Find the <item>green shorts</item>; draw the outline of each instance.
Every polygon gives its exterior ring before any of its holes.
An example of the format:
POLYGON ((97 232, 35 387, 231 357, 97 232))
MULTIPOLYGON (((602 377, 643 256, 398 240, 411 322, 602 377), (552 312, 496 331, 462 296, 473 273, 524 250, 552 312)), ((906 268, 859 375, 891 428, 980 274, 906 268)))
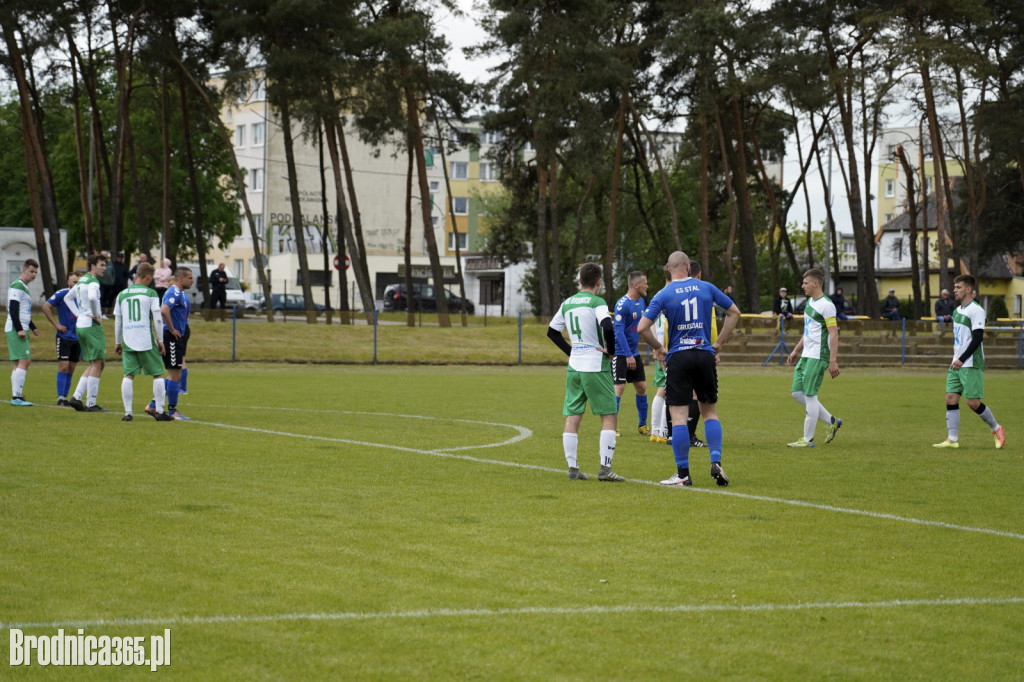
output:
POLYGON ((156 347, 143 351, 135 351, 124 347, 122 352, 123 376, 137 376, 142 375, 158 377, 164 373, 163 359, 156 347))
POLYGON ((79 328, 77 330, 81 352, 81 360, 85 362, 90 362, 94 360, 105 360, 106 341, 103 329, 97 325, 84 328, 79 328))
POLYGON ((794 374, 791 392, 801 392, 808 397, 817 395, 830 362, 822 360, 801 357, 797 363, 794 374))
POLYGON ((29 331, 26 335, 24 339, 19 336, 17 331, 12 330, 6 332, 6 337, 9 354, 9 361, 16 362, 23 359, 31 359, 29 338, 28 340, 29 331))
POLYGON ((947 373, 946 392, 962 395, 965 399, 983 399, 984 395, 983 386, 983 369, 970 367, 958 369, 950 368, 947 373))
POLYGON ((598 372, 580 372, 568 367, 566 378, 565 400, 563 410, 563 416, 570 416, 584 414, 588 400, 593 414, 598 415, 616 414, 617 410, 615 391, 611 372, 607 370, 598 372))
POLYGON ((653 381, 653 385, 657 388, 662 388, 666 386, 666 379, 667 375, 664 367, 662 363, 656 361, 655 366, 655 372, 653 381))

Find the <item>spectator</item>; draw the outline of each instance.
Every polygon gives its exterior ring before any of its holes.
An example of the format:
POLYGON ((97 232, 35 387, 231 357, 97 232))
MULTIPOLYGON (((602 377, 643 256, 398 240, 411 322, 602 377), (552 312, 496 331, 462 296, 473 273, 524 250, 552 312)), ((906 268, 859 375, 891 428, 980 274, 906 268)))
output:
POLYGON ((100 284, 101 297, 102 319, 108 319, 108 312, 112 313, 117 294, 115 283, 115 272, 112 266, 113 260, 109 251, 103 250, 101 254, 107 262, 108 266, 99 280, 100 284))
POLYGON ((835 307, 837 320, 847 320, 848 318, 845 312, 846 299, 845 299, 842 286, 837 286, 834 294, 829 297, 835 307))
POLYGON ((899 300, 896 296, 894 287, 888 290, 888 295, 881 303, 881 317, 891 320, 898 323, 902 318, 899 311, 899 300))
POLYGON ((940 294, 940 298, 936 300, 934 307, 936 318, 939 324, 939 330, 944 330, 947 323, 952 323, 952 315, 956 307, 956 302, 950 298, 950 293, 947 289, 943 289, 940 294))
POLYGON ((127 266, 124 262, 124 256, 123 252, 117 253, 110 269, 113 271, 114 289, 115 293, 110 307, 116 306, 116 296, 127 287, 129 282, 129 270, 127 266))
POLYGON ((143 263, 149 262, 148 254, 142 252, 139 256, 139 262, 136 264, 129 270, 128 275, 130 281, 133 282, 135 281, 136 272, 139 265, 143 263))
POLYGON ((173 274, 171 266, 172 262, 169 258, 163 258, 161 267, 155 270, 153 281, 154 288, 158 295, 160 301, 162 301, 163 297, 170 285, 173 274))
POLYGON ((788 320, 793 317, 794 308, 792 302, 788 297, 788 291, 786 287, 781 287, 777 296, 774 298, 772 310, 775 316, 780 316, 788 320))
POLYGON ((224 310, 226 307, 226 288, 228 281, 228 276, 225 270, 226 266, 224 263, 220 263, 217 268, 210 274, 209 279, 211 287, 211 303, 210 308, 224 310))

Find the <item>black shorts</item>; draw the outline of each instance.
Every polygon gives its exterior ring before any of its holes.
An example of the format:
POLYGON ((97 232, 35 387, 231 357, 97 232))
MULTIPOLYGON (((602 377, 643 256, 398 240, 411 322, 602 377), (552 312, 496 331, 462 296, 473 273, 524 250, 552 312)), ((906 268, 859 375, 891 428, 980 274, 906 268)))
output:
POLYGON ((183 365, 185 358, 187 348, 187 344, 190 334, 190 327, 186 326, 185 330, 177 340, 169 331, 165 328, 163 341, 165 349, 163 357, 165 369, 180 369, 183 365))
POLYGON ((685 406, 692 402, 693 393, 696 392, 698 401, 713 404, 718 401, 717 371, 714 354, 710 351, 698 350, 676 351, 669 357, 666 370, 666 405, 685 406))
POLYGON ((629 371, 627 363, 627 356, 619 356, 617 355, 613 357, 612 368, 613 383, 617 385, 619 384, 645 382, 645 373, 643 361, 640 355, 633 356, 636 361, 635 369, 629 371))
POLYGON ((81 348, 78 340, 71 340, 56 336, 56 349, 58 361, 62 362, 66 361, 76 363, 80 361, 81 357, 81 348))

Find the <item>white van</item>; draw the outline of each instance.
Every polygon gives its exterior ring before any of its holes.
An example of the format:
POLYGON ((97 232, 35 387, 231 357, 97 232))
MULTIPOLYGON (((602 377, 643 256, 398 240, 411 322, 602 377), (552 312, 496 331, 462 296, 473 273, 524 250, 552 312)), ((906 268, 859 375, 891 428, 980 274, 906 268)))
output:
MULTIPOLYGON (((226 307, 231 308, 239 305, 243 310, 245 306, 244 293, 236 276, 230 266, 226 266, 225 271, 229 277, 226 288, 226 307)), ((201 308, 204 300, 202 292, 198 286, 201 271, 198 263, 179 263, 177 267, 187 267, 193 272, 193 285, 185 291, 190 295, 192 306, 195 310, 201 308)), ((207 275, 217 268, 217 264, 207 263, 207 275)))

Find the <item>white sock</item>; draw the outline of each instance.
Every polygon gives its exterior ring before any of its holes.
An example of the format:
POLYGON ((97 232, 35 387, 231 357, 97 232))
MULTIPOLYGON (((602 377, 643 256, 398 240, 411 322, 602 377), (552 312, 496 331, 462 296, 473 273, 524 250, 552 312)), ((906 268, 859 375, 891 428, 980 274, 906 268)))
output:
POLYGON ((602 430, 600 433, 600 450, 599 450, 601 465, 610 467, 614 456, 615 446, 615 430, 602 430))
POLYGON ((164 412, 164 405, 166 393, 165 385, 163 377, 154 377, 153 382, 153 390, 155 406, 157 412, 160 413, 164 412))
POLYGON ((995 419, 990 409, 986 405, 985 408, 978 416, 989 426, 990 430, 994 431, 998 429, 998 424, 995 419))
POLYGON ((831 424, 833 418, 831 414, 819 401, 818 404, 818 419, 827 424, 831 424))
POLYGON ((804 438, 809 441, 813 440, 819 409, 819 404, 817 396, 804 396, 805 405, 804 438))
POLYGON ((568 467, 571 468, 578 468, 577 462, 578 440, 578 434, 563 432, 563 448, 568 467))
POLYGON ((86 406, 89 407, 94 406, 97 402, 100 378, 89 376, 87 384, 87 397, 86 406))
POLYGON ((665 415, 666 403, 664 397, 656 394, 652 402, 651 415, 651 423, 652 433, 663 438, 666 425, 665 415))
POLYGON ((125 376, 123 379, 121 387, 121 391, 125 414, 132 415, 133 389, 134 381, 129 377, 125 376))
POLYGON ((951 441, 958 441, 958 432, 960 420, 960 409, 955 409, 951 410, 947 409, 946 414, 946 419, 948 435, 948 439, 951 441))
POLYGON ((796 391, 791 394, 794 399, 803 406, 806 406, 806 398, 803 392, 799 391, 796 391))
POLYGON ((78 383, 75 391, 72 397, 77 400, 81 400, 85 394, 87 390, 88 386, 88 381, 89 377, 82 375, 78 383))
POLYGON ((12 388, 12 397, 21 397, 26 377, 27 370, 20 368, 15 368, 12 372, 11 378, 12 388))

